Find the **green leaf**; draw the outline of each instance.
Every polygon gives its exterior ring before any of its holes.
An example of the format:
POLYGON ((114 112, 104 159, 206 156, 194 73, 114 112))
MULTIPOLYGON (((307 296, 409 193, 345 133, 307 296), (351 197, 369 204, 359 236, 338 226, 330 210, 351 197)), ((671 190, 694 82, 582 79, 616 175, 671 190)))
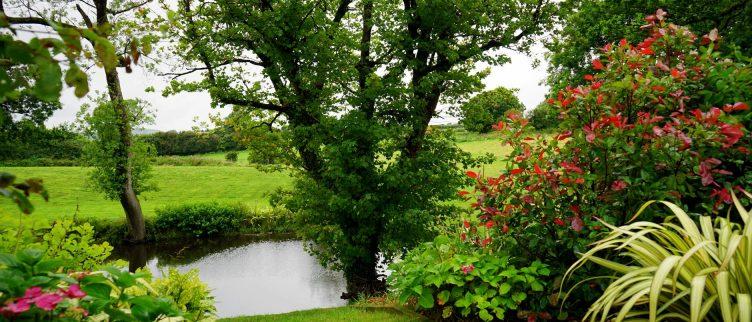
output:
POLYGON ((83 291, 89 295, 96 298, 103 299, 110 299, 110 294, 112 289, 110 285, 103 283, 94 283, 88 284, 82 286, 83 291))
POLYGON ((430 292, 424 292, 420 297, 418 303, 420 306, 426 309, 432 308, 434 305, 434 298, 432 293, 430 292))
POLYGON ((508 293, 511 289, 511 285, 507 283, 502 283, 499 288, 499 293, 502 295, 504 295, 508 293))

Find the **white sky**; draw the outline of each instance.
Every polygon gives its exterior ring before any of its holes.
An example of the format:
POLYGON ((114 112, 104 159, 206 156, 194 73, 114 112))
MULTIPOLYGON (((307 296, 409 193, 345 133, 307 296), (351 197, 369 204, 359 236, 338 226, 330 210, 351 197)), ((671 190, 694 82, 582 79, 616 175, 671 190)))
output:
MULTIPOLYGON (((153 109, 156 113, 155 124, 147 126, 147 128, 165 131, 170 130, 189 130, 195 123, 193 119, 197 117, 202 121, 208 120, 209 113, 214 114, 219 112, 223 115, 230 113, 229 108, 215 110, 210 107, 210 98, 208 93, 183 93, 167 97, 161 96, 161 89, 167 85, 167 78, 150 73, 137 66, 131 74, 127 74, 121 69, 120 75, 123 92, 126 98, 139 98, 151 103, 153 109), (157 91, 148 93, 144 91, 152 85, 157 91)), ((533 69, 533 58, 514 52, 506 51, 511 58, 511 62, 503 66, 492 67, 490 75, 484 80, 487 90, 500 86, 519 89, 518 96, 527 109, 532 109, 543 100, 548 88, 540 84, 546 77, 546 65, 543 59, 539 67, 533 69)), ((88 102, 87 98, 80 99, 74 96, 72 88, 65 88, 61 98, 63 108, 55 113, 45 124, 51 126, 74 121, 81 104, 88 102)), ((102 94, 105 89, 104 76, 100 69, 90 73, 90 96, 95 95, 98 90, 102 94)), ((455 123, 456 119, 449 117, 435 119, 432 123, 455 123)), ((543 51, 538 49, 537 56, 543 51)))

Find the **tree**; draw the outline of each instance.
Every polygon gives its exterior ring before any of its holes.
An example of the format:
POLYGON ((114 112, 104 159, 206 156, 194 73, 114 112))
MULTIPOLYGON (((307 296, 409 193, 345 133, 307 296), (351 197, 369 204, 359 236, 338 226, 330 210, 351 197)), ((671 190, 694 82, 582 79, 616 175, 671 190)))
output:
MULTIPOLYGON (((83 105, 78 115, 79 131, 89 139, 84 146, 83 155, 87 165, 94 167, 90 174, 90 181, 94 189, 104 194, 108 199, 119 200, 123 185, 126 178, 118 173, 118 159, 111 157, 116 151, 120 137, 117 116, 111 106, 112 102, 102 97, 95 102, 96 105, 92 108, 87 104, 83 105)), ((148 184, 151 177, 150 158, 156 154, 154 147, 141 138, 134 137, 131 142, 129 165, 131 172, 131 182, 134 194, 138 195, 142 192, 156 190, 155 186, 148 184)), ((153 123, 153 115, 148 109, 147 102, 136 100, 124 100, 123 104, 128 108, 129 124, 137 127, 153 123)))
POLYGON ((674 24, 686 26, 700 34, 706 34, 715 28, 724 39, 722 44, 737 46, 747 55, 752 54, 752 1, 746 0, 616 0, 571 0, 567 5, 573 10, 568 14, 562 30, 554 34, 552 39, 546 46, 550 51, 549 83, 555 91, 568 84, 582 84, 582 77, 590 72, 590 61, 598 55, 598 49, 608 43, 615 42, 623 38, 632 43, 640 41, 642 37, 641 27, 646 25, 645 16, 653 14, 659 7, 672 16, 674 24))
POLYGON ((552 106, 546 102, 542 102, 532 110, 527 112, 526 116, 529 120, 531 125, 537 130, 545 130, 552 129, 556 128, 559 122, 559 112, 552 106))
MULTIPOLYGON (((0 7, 5 15, 5 20, 11 25, 33 25, 57 28, 60 37, 75 45, 71 48, 76 53, 86 53, 85 57, 94 57, 97 64, 103 67, 107 86, 107 91, 111 106, 115 114, 119 136, 113 151, 112 157, 116 166, 114 175, 123 178, 118 197, 127 217, 132 241, 139 242, 145 238, 145 227, 141 206, 133 188, 131 160, 133 143, 127 105, 125 103, 120 85, 118 67, 122 67, 129 72, 133 64, 137 64, 141 55, 150 53, 153 36, 148 34, 144 35, 144 25, 137 22, 136 18, 145 17, 147 12, 144 6, 152 1, 118 1, 108 4, 108 0, 78 1, 71 1, 64 4, 54 1, 21 1, 0 1, 0 7), (10 4, 21 13, 29 16, 9 16, 4 9, 6 4, 10 4), (80 38, 86 39, 90 46, 83 47, 80 38), (73 17, 72 12, 76 12, 80 17, 73 17)), ((73 63, 64 77, 68 85, 76 85, 76 94, 80 97, 88 91, 87 75, 73 63)), ((51 69, 39 72, 59 73, 59 66, 56 71, 51 69)), ((59 95, 59 87, 52 91, 59 95)))
POLYGON ((466 182, 461 176, 463 163, 470 163, 469 155, 460 151, 440 132, 426 130, 440 102, 454 103, 480 88, 483 74, 474 71, 475 62, 495 64, 507 62, 509 58, 492 50, 503 47, 526 50, 535 36, 551 26, 557 5, 546 0, 485 2, 444 0, 363 1, 341 0, 315 1, 295 0, 244 2, 226 0, 207 2, 181 0, 176 10, 169 15, 174 18, 174 34, 181 42, 169 52, 179 53, 193 68, 170 74, 177 78, 198 71, 204 76, 200 81, 174 81, 168 93, 184 90, 208 90, 217 106, 233 106, 263 111, 265 124, 282 117, 296 155, 295 162, 301 169, 293 191, 279 199, 299 218, 301 235, 316 246, 309 248, 324 262, 344 271, 350 294, 384 289, 376 269, 382 255, 387 261, 399 251, 433 236, 430 227, 445 211, 444 202, 456 196, 455 188, 466 182))
POLYGON ((524 106, 515 95, 516 89, 509 89, 502 87, 498 88, 478 94, 460 107, 462 119, 460 122, 466 130, 475 132, 486 133, 491 131, 493 125, 504 118, 505 114, 509 111, 515 111, 519 113, 524 110, 524 106))

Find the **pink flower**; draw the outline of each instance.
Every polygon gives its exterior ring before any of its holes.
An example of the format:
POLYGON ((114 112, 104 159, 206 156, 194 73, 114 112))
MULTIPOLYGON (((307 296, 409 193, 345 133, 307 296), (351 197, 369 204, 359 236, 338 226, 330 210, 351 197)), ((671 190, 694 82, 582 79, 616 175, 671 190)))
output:
POLYGON ((47 293, 42 295, 41 295, 32 300, 36 306, 43 310, 48 311, 54 310, 56 306, 63 298, 59 294, 53 293, 47 293))
POLYGON ((584 223, 580 217, 578 216, 573 216, 571 220, 571 228, 578 232, 582 230, 584 227, 584 223))
POLYGON ((29 310, 30 308, 30 302, 28 299, 22 298, 15 302, 12 302, 8 304, 4 307, 2 309, 3 312, 9 312, 15 314, 17 314, 25 312, 29 310))
POLYGON ((466 275, 473 271, 475 269, 472 263, 468 265, 464 265, 461 267, 461 271, 466 275))
POLYGON ((86 296, 85 292, 81 290, 80 286, 77 284, 71 284, 68 289, 64 291, 65 296, 72 298, 82 298, 86 296))
POLYGON ((627 183, 625 181, 619 180, 617 180, 613 182, 611 186, 611 189, 615 191, 619 191, 624 189, 627 187, 627 183))
POLYGON ((34 287, 28 288, 25 292, 23 299, 32 299, 42 295, 42 291, 41 287, 36 286, 34 287))

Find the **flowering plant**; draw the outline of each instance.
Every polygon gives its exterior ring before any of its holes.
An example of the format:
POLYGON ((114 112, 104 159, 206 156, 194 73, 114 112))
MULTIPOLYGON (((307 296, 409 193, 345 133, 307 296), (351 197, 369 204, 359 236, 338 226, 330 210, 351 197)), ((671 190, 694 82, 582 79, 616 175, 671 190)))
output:
MULTIPOLYGON (((716 213, 732 202, 730 191, 752 181, 749 147, 752 143, 744 122, 750 119, 749 64, 724 58, 714 50, 720 40, 714 32, 699 38, 685 28, 666 22, 666 13, 660 10, 646 19, 647 39, 633 46, 624 40, 602 47, 602 57, 592 61, 593 73, 585 76, 586 85, 566 88, 547 101, 559 111, 563 131, 552 136, 526 136, 531 130, 527 120, 515 114, 494 126, 513 150, 506 158, 507 170, 497 176, 485 176, 469 170, 468 176, 477 182, 473 191, 460 191, 461 195, 472 200, 478 217, 467 222, 459 238, 476 247, 498 249, 509 252, 521 264, 539 260, 552 266, 552 282, 547 293, 549 305, 557 307, 561 273, 577 259, 576 255, 600 235, 602 224, 597 219, 618 226, 630 220, 636 206, 649 199, 668 200, 683 204, 693 211, 705 210, 716 213)), ((573 294, 564 312, 576 312, 598 296, 599 284, 588 282, 580 294, 573 294)), ((642 212, 641 218, 649 220, 662 218, 662 212, 642 212)), ((586 268, 580 271, 579 281, 597 275, 586 268)))
POLYGON ((34 249, 24 249, 16 255, 0 254, 0 314, 7 319, 22 321, 33 320, 81 321, 90 318, 96 320, 139 321, 154 321, 169 317, 178 317, 183 314, 168 299, 157 296, 147 281, 145 273, 131 273, 122 271, 116 268, 110 268, 97 272, 78 272, 62 273, 62 261, 43 259, 44 252, 34 249), (143 289, 135 293, 133 289, 143 289), (145 295, 132 295, 137 293, 145 295))

